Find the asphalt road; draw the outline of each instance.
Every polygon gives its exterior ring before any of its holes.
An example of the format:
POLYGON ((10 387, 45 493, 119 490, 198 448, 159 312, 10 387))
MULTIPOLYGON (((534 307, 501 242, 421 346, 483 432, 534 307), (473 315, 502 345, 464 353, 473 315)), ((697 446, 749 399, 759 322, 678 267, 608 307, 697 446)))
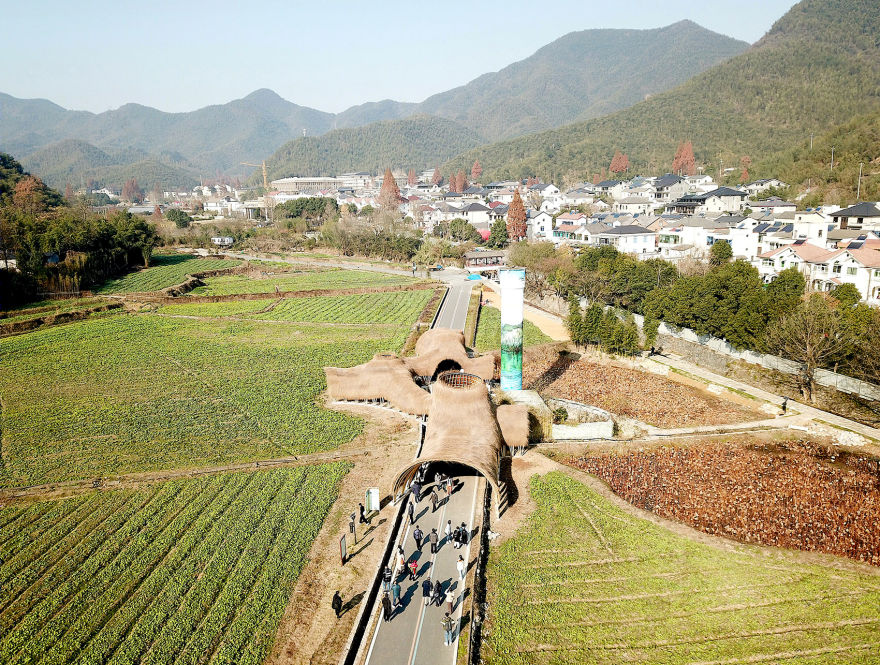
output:
POLYGON ((447 270, 445 274, 440 278, 449 285, 449 291, 436 323, 435 327, 464 330, 471 292, 475 282, 467 279, 467 273, 447 270))
MULTIPOLYGON (((404 542, 404 551, 407 562, 415 557, 419 564, 417 581, 409 581, 409 575, 401 573, 397 577, 401 585, 401 603, 387 623, 380 618, 368 652, 367 663, 378 665, 423 665, 454 664, 456 660, 464 589, 455 565, 460 555, 471 565, 477 554, 478 543, 472 527, 476 512, 478 479, 473 475, 459 475, 457 489, 433 514, 429 498, 432 485, 422 489, 424 497, 417 506, 415 523, 427 534, 435 527, 441 539, 438 552, 432 556, 428 542, 418 551, 412 537, 413 525, 407 524, 404 542), (450 587, 455 595, 452 614, 456 623, 453 645, 444 645, 445 634, 440 622, 447 610, 445 599, 439 608, 436 604, 426 607, 423 600, 421 584, 426 577, 433 583, 440 579, 444 592, 450 587), (444 537, 444 527, 450 519, 454 528, 464 522, 468 525, 470 536, 467 546, 457 549, 444 537)), ((460 467, 454 467, 462 474, 468 474, 470 470, 460 467)), ((428 477, 432 479, 435 472, 433 464, 428 477)))

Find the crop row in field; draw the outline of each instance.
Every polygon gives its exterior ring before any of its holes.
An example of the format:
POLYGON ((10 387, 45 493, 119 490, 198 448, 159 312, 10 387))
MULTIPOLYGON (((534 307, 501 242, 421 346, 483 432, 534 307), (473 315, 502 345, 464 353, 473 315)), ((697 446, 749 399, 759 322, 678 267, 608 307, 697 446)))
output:
POLYGON ((161 314, 179 316, 218 317, 240 316, 257 312, 269 306, 275 299, 270 298, 257 300, 238 300, 216 303, 185 303, 175 304, 163 306, 158 310, 161 314))
POLYGON ((492 553, 488 567, 490 619, 486 630, 484 661, 495 663, 709 663, 779 662, 877 663, 880 644, 880 578, 872 571, 802 563, 796 553, 779 551, 777 556, 765 556, 754 548, 722 549, 698 543, 621 510, 588 487, 557 471, 543 477, 533 476, 529 487, 537 509, 517 536, 492 553))
POLYGON ((54 315, 61 313, 75 312, 106 304, 112 300, 101 298, 79 298, 67 300, 44 301, 44 305, 40 306, 35 303, 27 309, 22 310, 18 313, 9 312, 11 316, 0 318, 0 325, 11 324, 54 315))
POLYGON ((4 527, 0 547, 0 661, 9 665, 29 663, 131 664, 262 663, 273 644, 279 621, 313 542, 337 494, 339 482, 351 465, 338 463, 312 467, 221 475, 193 480, 173 481, 138 490, 118 490, 61 501, 0 510, 0 522, 4 527))
POLYGON ((159 255, 153 257, 150 268, 130 273, 118 279, 110 280, 100 287, 96 292, 108 294, 157 291, 183 282, 188 275, 205 271, 234 267, 242 263, 238 260, 216 259, 204 259, 187 255, 159 255))
MULTIPOLYGON (((497 350, 501 348, 500 336, 501 332, 500 310, 493 307, 483 306, 480 310, 475 346, 477 351, 497 350)), ((542 332, 536 325, 526 320, 523 324, 524 346, 530 346, 548 343, 554 341, 542 332)))
POLYGON ((382 286, 394 286, 415 283, 419 281, 407 276, 355 270, 330 269, 289 275, 282 274, 270 275, 260 279, 252 279, 242 275, 221 276, 204 279, 206 286, 198 287, 189 293, 194 296, 206 296, 274 292, 277 286, 279 291, 302 291, 322 289, 339 289, 382 286))
POLYGON ((286 325, 238 320, 211 321, 143 315, 121 315, 109 318, 76 323, 0 340, 0 396, 2 400, 3 469, 0 473, 0 486, 19 486, 129 472, 219 465, 334 449, 362 432, 362 420, 320 407, 315 400, 326 387, 324 366, 353 366, 369 360, 377 351, 401 349, 412 321, 400 320, 398 325, 333 326, 291 323, 286 325))
POLYGON ((303 322, 360 324, 373 323, 410 324, 415 321, 434 293, 429 290, 328 297, 298 298, 285 299, 269 312, 250 315, 249 318, 270 321, 296 321, 303 322))

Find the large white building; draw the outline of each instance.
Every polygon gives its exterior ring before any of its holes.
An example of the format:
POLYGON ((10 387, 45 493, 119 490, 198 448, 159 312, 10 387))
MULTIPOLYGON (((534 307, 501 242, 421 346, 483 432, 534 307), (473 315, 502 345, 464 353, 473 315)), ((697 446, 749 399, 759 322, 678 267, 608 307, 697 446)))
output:
POLYGON ((292 193, 306 193, 330 190, 336 190, 343 185, 343 179, 332 177, 290 177, 276 180, 270 182, 271 188, 279 192, 292 193))

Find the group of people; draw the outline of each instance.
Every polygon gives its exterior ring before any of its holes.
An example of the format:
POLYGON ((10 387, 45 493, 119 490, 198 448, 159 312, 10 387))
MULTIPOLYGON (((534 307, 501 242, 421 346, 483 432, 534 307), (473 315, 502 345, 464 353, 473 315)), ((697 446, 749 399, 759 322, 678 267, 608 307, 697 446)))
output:
MULTIPOLYGON (((470 533, 466 523, 453 527, 451 519, 447 521, 444 530, 444 537, 442 542, 436 527, 426 534, 415 521, 416 508, 423 497, 422 493, 427 471, 427 464, 422 464, 410 486, 412 496, 406 508, 410 525, 415 525, 412 533, 416 549, 421 553, 424 543, 430 543, 430 554, 437 554, 443 542, 451 542, 456 550, 468 544, 470 533)), ((392 565, 386 566, 382 573, 382 596, 381 601, 383 621, 391 621, 401 606, 401 589, 400 580, 403 574, 408 575, 409 581, 416 582, 419 576, 418 559, 415 555, 407 562, 402 545, 398 545, 392 565)), ((446 646, 453 643, 456 621, 452 616, 456 601, 452 581, 445 587, 439 579, 434 582, 427 576, 421 583, 422 596, 425 607, 432 606, 442 607, 445 601, 446 611, 440 622, 444 630, 446 646)), ((454 491, 458 482, 453 478, 438 472, 435 476, 435 485, 431 491, 430 498, 434 512, 440 503, 439 492, 445 492, 445 501, 454 491)), ((459 555, 456 565, 460 581, 465 579, 468 567, 463 555, 459 555)))

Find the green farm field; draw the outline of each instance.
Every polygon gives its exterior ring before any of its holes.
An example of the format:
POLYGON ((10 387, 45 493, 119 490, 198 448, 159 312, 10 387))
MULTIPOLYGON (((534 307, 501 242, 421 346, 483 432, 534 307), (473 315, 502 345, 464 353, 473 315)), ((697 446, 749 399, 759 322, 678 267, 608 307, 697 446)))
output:
POLYGON ((414 322, 429 301, 434 292, 430 290, 413 291, 343 296, 325 296, 283 299, 269 311, 261 312, 273 303, 274 299, 213 303, 175 304, 162 307, 159 312, 166 315, 212 317, 240 316, 264 321, 356 324, 414 322))
POLYGON ((747 663, 880 663, 880 573, 867 566, 844 565, 805 563, 800 553, 781 550, 771 553, 750 546, 719 548, 702 544, 619 509, 589 487, 556 470, 530 481, 530 492, 538 508, 514 537, 491 554, 487 570, 490 610, 482 656, 486 663, 595 663, 732 664, 747 663))
POLYGON ((108 281, 94 292, 102 294, 115 294, 157 291, 185 281, 187 275, 204 271, 235 267, 241 264, 241 260, 213 259, 205 259, 187 255, 169 254, 167 255, 157 255, 152 258, 150 268, 130 273, 118 279, 108 281))
POLYGON ((294 584, 307 561, 308 552, 338 492, 339 483, 351 465, 338 463, 300 468, 210 476, 192 480, 171 481, 140 489, 95 493, 65 500, 0 509, 0 559, 0 662, 10 665, 30 663, 87 664, 180 663, 261 664, 269 653, 294 584))
MULTIPOLYGON (((484 306, 480 310, 480 316, 475 343, 476 350, 481 352, 500 349, 501 345, 500 337, 501 327, 500 310, 494 307, 484 306)), ((551 338, 546 335, 534 324, 526 320, 523 324, 524 346, 530 346, 554 342, 551 338)))
POLYGON ((274 293, 276 284, 280 291, 304 291, 322 289, 339 289, 386 286, 397 286, 416 283, 422 281, 406 276, 354 270, 328 269, 289 275, 283 274, 269 275, 264 279, 251 279, 244 275, 233 275, 213 277, 205 280, 206 286, 197 287, 188 295, 197 296, 206 296, 261 293, 274 293))
MULTIPOLYGON (((325 388, 324 366, 351 366, 367 361, 378 351, 400 350, 419 311, 412 305, 410 319, 401 318, 388 323, 338 326, 324 323, 185 319, 144 314, 127 315, 70 324, 0 340, 0 396, 3 402, 1 487, 21 486, 115 474, 221 465, 335 449, 362 433, 362 420, 319 406, 317 397, 325 388)), ((357 302, 348 301, 338 309, 340 321, 358 320, 357 302)), ((412 295, 428 299, 431 291, 380 296, 412 295)))

